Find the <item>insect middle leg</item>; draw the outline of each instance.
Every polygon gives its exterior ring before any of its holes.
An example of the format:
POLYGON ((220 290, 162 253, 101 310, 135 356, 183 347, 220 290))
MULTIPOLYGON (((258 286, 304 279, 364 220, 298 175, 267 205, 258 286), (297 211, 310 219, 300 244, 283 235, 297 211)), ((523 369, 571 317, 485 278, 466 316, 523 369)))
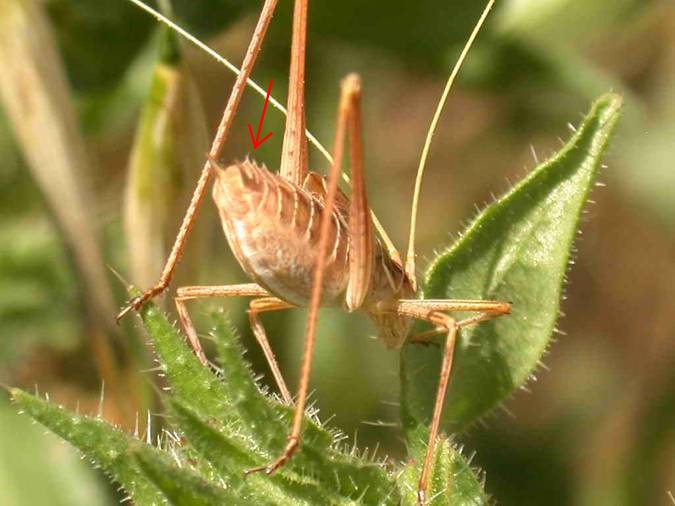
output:
POLYGON ((404 315, 429 322, 437 327, 433 330, 410 337, 411 342, 421 343, 428 342, 431 336, 445 332, 446 338, 437 393, 434 406, 427 448, 418 486, 418 504, 426 504, 426 493, 431 465, 433 459, 435 444, 439 429, 442 411, 452 368, 457 333, 461 328, 510 313, 511 306, 508 302, 484 300, 398 300, 392 311, 404 315), (445 313, 450 311, 469 311, 479 313, 474 316, 459 321, 445 313))
POLYGON ((263 297, 265 298, 255 299, 250 302, 248 311, 250 323, 255 336, 263 351, 283 399, 289 405, 293 405, 292 397, 278 366, 278 363, 268 341, 264 327, 261 322, 258 315, 263 312, 294 308, 294 306, 276 297, 263 297))
POLYGON ((283 377, 259 316, 260 313, 265 312, 293 308, 294 306, 280 299, 271 296, 265 289, 254 283, 245 284, 218 286, 196 286, 182 287, 177 290, 177 295, 174 299, 182 325, 187 335, 189 343, 202 363, 207 366, 208 363, 195 329, 186 307, 186 301, 199 298, 243 296, 257 296, 262 297, 250 301, 248 313, 251 326, 255 337, 262 349, 284 401, 290 405, 292 401, 292 397, 283 377))

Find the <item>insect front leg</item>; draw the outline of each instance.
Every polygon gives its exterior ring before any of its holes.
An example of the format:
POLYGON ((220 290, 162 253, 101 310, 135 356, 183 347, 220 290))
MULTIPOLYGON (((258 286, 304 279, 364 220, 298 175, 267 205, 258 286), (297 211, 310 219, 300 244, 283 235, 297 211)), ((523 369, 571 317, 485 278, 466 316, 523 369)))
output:
MULTIPOLYGON (((259 53, 275 8, 278 0, 266 0, 264 4, 240 70, 235 82, 209 153, 209 158, 218 159, 220 155, 242 97, 247 82, 259 53)), ((147 301, 162 293, 168 286, 171 281, 176 267, 181 258, 188 235, 191 230, 212 172, 212 165, 208 159, 204 165, 203 169, 174 243, 159 280, 155 286, 145 291, 142 295, 132 298, 117 315, 117 321, 132 310, 137 310, 147 301)))
POLYGON ((255 299, 250 302, 248 313, 251 326, 255 337, 262 349, 276 382, 283 399, 289 405, 293 405, 292 397, 279 368, 278 363, 267 338, 265 329, 258 315, 263 312, 294 308, 295 306, 275 297, 263 297, 265 298, 255 299))

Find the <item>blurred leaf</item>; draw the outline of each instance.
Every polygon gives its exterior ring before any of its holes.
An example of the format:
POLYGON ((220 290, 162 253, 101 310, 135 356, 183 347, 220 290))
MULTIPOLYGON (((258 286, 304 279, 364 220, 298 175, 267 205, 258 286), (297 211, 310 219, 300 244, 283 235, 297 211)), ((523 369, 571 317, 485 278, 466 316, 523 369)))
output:
POLYGON ((4 111, 0 109, 0 202, 2 203, 3 219, 19 216, 36 209, 41 209, 39 194, 32 181, 29 174, 21 160, 21 154, 13 139, 10 125, 4 111))
MULTIPOLYGON (((310 11, 309 31, 317 36, 338 38, 356 47, 368 46, 392 53, 414 66, 446 72, 449 61, 448 57, 455 47, 463 45, 480 15, 486 3, 469 0, 458 0, 451 2, 436 0, 421 0, 414 2, 398 2, 391 4, 383 4, 375 2, 361 2, 357 0, 344 0, 338 9, 315 9, 310 11)), ((280 26, 290 26, 290 9, 282 7, 280 16, 283 20, 280 26)))
MULTIPOLYGON (((73 87, 78 101, 78 107, 85 132, 101 134, 126 128, 135 115, 146 93, 155 60, 156 42, 152 34, 156 32, 156 21, 150 16, 128 0, 104 0, 93 2, 86 0, 47 0, 47 7, 61 54, 64 60, 70 83, 73 87)), ((173 0, 171 4, 173 8, 172 18, 194 34, 203 38, 227 27, 249 11, 256 8, 255 4, 223 0, 173 0)), ((149 4, 157 8, 156 2, 148 0, 149 4)))
POLYGON ((258 11, 262 3, 258 2, 242 2, 238 0, 202 0, 198 2, 191 0, 171 0, 176 19, 190 28, 191 33, 201 37, 208 36, 222 30, 241 17, 249 13, 258 11))
POLYGON ((156 57, 157 37, 152 37, 150 41, 140 48, 137 55, 117 81, 107 87, 78 94, 76 98, 79 116, 83 131, 89 136, 99 136, 104 139, 108 136, 125 135, 137 119, 139 109, 149 89, 156 57))
POLYGON ((662 484, 673 485, 673 476, 662 476, 659 471, 660 463, 664 453, 664 441, 672 441, 675 434, 675 362, 673 354, 663 368, 653 370, 648 383, 636 394, 638 407, 635 411, 639 414, 635 421, 636 435, 628 452, 628 457, 623 460, 624 465, 614 482, 624 498, 624 504, 658 504, 664 498, 662 484))
POLYGON ((91 189, 87 183, 87 176, 92 167, 78 126, 61 60, 54 47, 53 35, 42 10, 42 5, 34 0, 7 0, 0 9, 0 56, 4 69, 0 76, 0 97, 34 179, 44 194, 62 229, 76 265, 84 282, 87 295, 84 299, 91 316, 96 316, 99 324, 112 336, 116 333, 114 326, 108 323, 114 307, 103 259, 98 247, 93 217, 96 208, 91 189))
MULTIPOLYGON (((675 170, 673 170, 673 140, 675 136, 675 117, 671 114, 667 119, 642 127, 643 131, 648 130, 648 135, 642 135, 638 134, 627 137, 623 152, 626 162, 622 168, 623 172, 618 178, 618 183, 622 185, 625 191, 639 201, 641 205, 649 210, 673 230, 675 230, 675 198, 673 198, 673 188, 675 188, 675 170)), ((662 110, 668 104, 664 104, 662 110)))
MULTIPOLYGON (((397 2, 384 5, 376 2, 360 2, 356 0, 345 0, 335 9, 311 9, 309 27, 311 39, 338 40, 361 51, 367 49, 396 58, 406 66, 438 75, 446 75, 454 64, 487 2, 471 0, 422 0, 415 2, 397 2)), ((494 27, 504 2, 496 2, 495 7, 476 41, 460 75, 461 80, 473 87, 507 90, 532 87, 542 83, 550 84, 556 74, 549 59, 515 37, 510 37, 496 31, 494 27)), ((280 39, 278 32, 291 24, 291 10, 282 4, 275 19, 283 19, 280 23, 270 26, 275 40, 280 39)))
POLYGON ((94 2, 87 0, 48 0, 47 7, 72 84, 77 91, 94 90, 111 85, 121 76, 149 36, 153 21, 129 2, 117 0, 98 0, 94 2))
POLYGON ((584 0, 507 0, 500 11, 498 23, 500 30, 518 34, 528 40, 535 41, 539 44, 550 47, 581 45, 605 30, 611 29, 618 24, 632 21, 631 17, 640 11, 650 7, 654 2, 649 0, 598 0, 591 2, 584 0))
POLYGON ((64 346, 76 344, 81 325, 78 319, 79 300, 70 267, 60 246, 58 237, 53 229, 44 220, 26 218, 19 220, 15 219, 10 222, 0 221, 0 322, 0 370, 7 369, 7 365, 20 363, 23 355, 35 345, 45 343, 52 345, 64 346))
POLYGON ((0 394, 0 503, 4 506, 44 505, 57 506, 85 506, 112 505, 112 501, 108 498, 100 477, 84 464, 74 450, 50 434, 44 434, 42 429, 26 423, 26 419, 16 414, 14 409, 5 401, 4 396, 0 394))
POLYGON ((72 266, 68 261, 61 239, 53 223, 45 215, 44 202, 21 158, 20 153, 12 138, 6 119, 0 110, 0 201, 1 205, 0 232, 0 338, 0 381, 8 381, 12 365, 21 364, 24 357, 37 344, 46 344, 61 347, 76 345, 82 325, 79 320, 81 308, 72 266))
MULTIPOLYGON (((81 92, 91 92, 114 86, 124 74, 149 39, 155 21, 139 8, 127 0, 48 0, 48 9, 68 71, 75 89, 81 92)), ((249 10, 257 8, 255 3, 230 0, 171 0, 175 19, 196 35, 203 37, 223 29, 249 10)), ((156 6, 156 2, 148 0, 149 4, 156 6)))
MULTIPOLYGON (((151 286, 158 278, 190 197, 208 146, 206 121, 196 88, 186 66, 182 64, 178 44, 173 33, 162 27, 160 40, 161 48, 160 59, 155 66, 151 86, 142 111, 131 153, 126 192, 125 221, 131 277, 140 286, 151 286)), ((190 253, 187 258, 188 269, 183 271, 187 279, 196 279, 196 260, 201 260, 201 248, 194 248, 201 242, 197 234, 191 237, 190 253)), ((197 229, 203 229, 203 220, 199 220, 197 229)))
MULTIPOLYGON (((638 15, 646 11, 656 2, 635 0, 604 0, 593 2, 582 0, 505 0, 497 2, 460 75, 460 79, 468 86, 500 93, 512 92, 511 107, 527 107, 536 96, 531 90, 546 95, 562 90, 587 102, 609 88, 626 93, 630 92, 618 79, 582 55, 583 43, 597 39, 600 34, 611 37, 612 32, 630 26, 638 15)), ((347 0, 334 9, 310 9, 310 38, 314 40, 340 41, 361 51, 367 49, 396 58, 406 66, 444 76, 453 65, 487 1, 463 0, 422 0, 415 2, 392 2, 385 4, 347 0)), ((284 40, 278 33, 291 24, 290 8, 281 4, 276 18, 282 22, 271 26, 274 40, 284 40)), ((541 108, 532 108, 527 114, 541 113, 541 108)))
MULTIPOLYGON (((463 329, 457 341, 453 370, 444 408, 444 422, 453 432, 462 430, 503 400, 526 381, 541 359, 554 329, 564 279, 581 211, 591 188, 622 104, 620 95, 607 94, 596 101, 578 131, 556 155, 542 164, 504 196, 486 208, 456 243, 435 259, 428 269, 425 278, 424 298, 508 300, 514 305, 512 314, 463 329)), ((435 395, 442 347, 407 344, 402 351, 402 404, 404 423, 409 429, 430 420, 435 395)))
MULTIPOLYGON (((531 87, 532 79, 538 79, 540 92, 548 95, 555 87, 585 100, 590 100, 608 88, 625 95, 629 108, 624 114, 634 114, 630 109, 639 107, 640 103, 633 90, 605 68, 585 55, 585 49, 594 41, 614 37, 617 31, 624 32, 632 26, 639 15, 647 11, 656 2, 639 0, 602 0, 591 2, 583 0, 506 0, 495 17, 495 38, 499 41, 509 41, 509 46, 519 48, 519 51, 500 54, 494 58, 497 68, 511 67, 510 72, 520 74, 517 84, 527 89, 531 87), (534 66, 527 64, 537 62, 534 66)), ((501 73, 501 79, 492 79, 491 82, 499 86, 503 85, 505 73, 501 73)), ((564 100, 559 109, 560 113, 570 107, 564 100)), ((500 77, 493 70, 487 69, 487 76, 500 77)), ((555 102, 549 105, 549 114, 555 111, 555 102)), ((514 83, 513 78, 506 81, 514 83)))

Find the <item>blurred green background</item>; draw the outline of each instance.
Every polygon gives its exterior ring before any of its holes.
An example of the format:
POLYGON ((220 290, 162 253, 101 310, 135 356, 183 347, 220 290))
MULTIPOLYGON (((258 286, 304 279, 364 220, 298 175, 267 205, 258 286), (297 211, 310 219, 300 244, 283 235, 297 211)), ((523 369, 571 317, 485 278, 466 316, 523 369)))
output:
MULTIPOLYGON (((483 424, 458 437, 476 466, 486 471, 486 489, 503 505, 626 505, 671 504, 667 491, 675 491, 675 134, 675 3, 668 1, 622 0, 499 0, 466 63, 441 120, 426 172, 417 241, 422 268, 435 250, 445 247, 481 206, 557 148, 595 96, 610 89, 624 93, 626 107, 600 180, 607 185, 594 191, 569 275, 559 336, 533 381, 483 424)), ((4 0, 0 8, 3 103, 0 109, 0 383, 49 392, 52 399, 88 414, 97 412, 131 430, 148 411, 156 413, 153 365, 134 315, 117 328, 112 324, 116 307, 124 301, 124 285, 112 271, 141 286, 156 277, 232 85, 233 75, 200 50, 180 42, 180 59, 152 18, 125 0, 4 0), (50 75, 63 76, 72 96, 49 80, 43 90, 53 114, 16 118, 8 91, 19 80, 39 96, 30 68, 51 66, 50 75), (84 139, 79 168, 67 165, 62 173, 49 163, 60 155, 48 145, 63 112, 72 106, 78 121, 64 127, 75 144, 84 139), (11 60, 22 22, 26 20, 37 63, 11 60), (153 146, 172 167, 171 175, 141 172, 153 146), (180 83, 172 99, 160 85, 166 67, 180 83), (139 271, 133 260, 144 247, 157 262, 139 271), (136 133, 140 115, 153 126, 144 135, 136 133)), ((484 5, 476 0, 432 0, 377 2, 346 1, 311 4, 307 78, 308 128, 330 147, 340 78, 353 70, 363 75, 367 180, 371 205, 400 249, 405 249, 414 175, 424 138, 445 79, 484 5)), ((398 356, 370 337, 375 331, 364 316, 322 311, 312 384, 316 405, 360 446, 379 446, 379 454, 402 460, 406 454, 397 422, 398 356)), ((65 446, 18 416, 0 393, 0 505, 115 504, 122 497, 65 446)), ((233 0, 173 0, 174 18, 238 65, 253 28, 259 3, 233 0)), ((173 285, 245 283, 246 277, 235 264, 207 198, 199 228, 173 285)), ((281 2, 252 77, 264 88, 274 78, 273 95, 285 102, 290 34, 290 2, 281 2)), ((298 310, 263 317, 289 385, 296 385, 305 312, 298 310)), ((253 155, 246 124, 257 126, 263 99, 248 89, 225 149, 224 161, 253 155)), ((197 302, 189 305, 202 334, 209 330, 198 322, 208 306, 226 307, 245 338, 255 369, 270 380, 260 351, 251 340, 243 300, 197 302)), ((278 166, 284 117, 269 108, 262 131, 275 134, 254 153, 258 161, 278 166)), ((312 167, 322 171, 328 164, 310 147, 312 167)))

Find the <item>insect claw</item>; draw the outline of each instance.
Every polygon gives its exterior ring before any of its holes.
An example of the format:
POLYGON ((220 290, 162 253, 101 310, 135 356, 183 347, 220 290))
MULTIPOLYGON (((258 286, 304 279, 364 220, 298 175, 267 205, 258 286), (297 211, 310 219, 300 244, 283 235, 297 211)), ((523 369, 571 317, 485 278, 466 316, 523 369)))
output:
POLYGON ((262 465, 264 466, 259 466, 251 468, 244 470, 244 477, 246 477, 249 475, 257 472, 264 471, 268 474, 267 470, 268 466, 266 465, 262 465))
POLYGON ((166 287, 166 285, 161 284, 149 290, 142 294, 143 295, 136 296, 129 300, 116 317, 117 324, 119 324, 120 320, 127 314, 132 310, 138 311, 143 305, 147 301, 151 299, 157 295, 163 292, 166 287))
POLYGON ((426 499, 426 491, 423 489, 419 489, 417 492, 418 505, 420 506, 424 506, 427 504, 426 499))
POLYGON ((137 299, 139 299, 139 297, 134 297, 133 299, 129 300, 127 304, 121 310, 117 315, 116 318, 116 323, 119 325, 120 322, 123 317, 133 309, 137 309, 136 307, 137 299))
POLYGON ((130 300, 127 304, 118 314, 116 318, 116 321, 119 325, 119 321, 127 314, 133 310, 138 311, 136 310, 140 309, 147 298, 143 296, 138 296, 130 300))
POLYGON ((286 459, 279 458, 275 461, 268 464, 263 465, 247 469, 243 472, 245 477, 251 474, 259 472, 263 472, 267 475, 271 475, 284 463, 286 459))
POLYGON ((288 442, 282 454, 276 460, 264 465, 251 468, 244 471, 244 475, 247 476, 253 473, 263 471, 268 475, 272 474, 286 463, 294 453, 298 446, 300 439, 296 436, 292 435, 288 437, 288 442))

